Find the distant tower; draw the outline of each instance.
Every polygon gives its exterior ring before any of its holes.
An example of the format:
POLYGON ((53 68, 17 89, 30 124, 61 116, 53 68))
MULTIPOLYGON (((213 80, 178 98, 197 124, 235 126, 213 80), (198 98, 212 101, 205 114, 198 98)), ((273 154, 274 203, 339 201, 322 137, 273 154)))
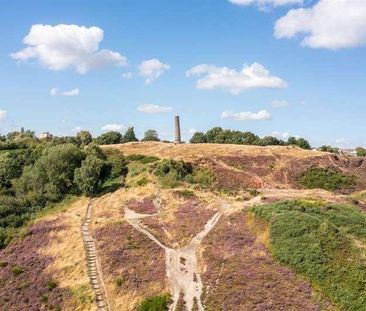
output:
POLYGON ((175 144, 180 144, 181 142, 181 135, 180 124, 180 120, 179 116, 175 116, 175 144))

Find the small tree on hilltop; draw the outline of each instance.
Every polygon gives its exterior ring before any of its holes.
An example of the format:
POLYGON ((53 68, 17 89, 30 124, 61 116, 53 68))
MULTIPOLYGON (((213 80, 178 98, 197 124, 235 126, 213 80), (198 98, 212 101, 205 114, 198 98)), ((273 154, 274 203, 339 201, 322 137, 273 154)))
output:
POLYGON ((78 132, 76 136, 76 140, 78 144, 82 147, 89 145, 92 141, 92 136, 90 132, 85 130, 78 132))
POLYGON ((200 132, 198 132, 194 133, 194 134, 190 140, 190 143, 206 143, 206 138, 204 133, 200 132))
POLYGON ((138 139, 137 139, 134 131, 134 127, 129 127, 125 133, 122 138, 122 143, 133 142, 138 141, 138 139))
POLYGON ((158 134, 156 130, 154 130, 150 129, 145 132, 144 137, 142 140, 143 141, 160 141, 159 137, 158 139, 158 134))
POLYGON ((359 157, 366 157, 366 149, 361 147, 357 147, 356 150, 356 155, 359 157))

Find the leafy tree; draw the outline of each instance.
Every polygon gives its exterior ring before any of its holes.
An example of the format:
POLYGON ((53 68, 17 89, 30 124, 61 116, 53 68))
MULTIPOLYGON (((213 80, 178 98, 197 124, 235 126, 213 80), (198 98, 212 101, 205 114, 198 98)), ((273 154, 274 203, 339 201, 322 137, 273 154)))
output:
POLYGON ((366 157, 366 149, 361 147, 357 147, 356 150, 356 155, 359 157, 366 157))
POLYGON ((144 137, 142 140, 143 141, 160 141, 159 136, 158 138, 158 134, 156 130, 150 129, 145 132, 144 137))
POLYGON ((324 145, 320 147, 319 146, 318 150, 324 152, 329 152, 331 153, 340 154, 340 153, 339 149, 328 145, 324 145))
POLYGON ((11 180, 15 178, 19 178, 22 173, 22 169, 23 163, 18 157, 16 157, 14 153, 6 152, 0 154, 0 188, 5 188, 3 187, 9 188, 11 185, 11 180))
POLYGON ((265 136, 265 137, 258 139, 256 144, 257 144, 261 146, 269 146, 284 145, 285 143, 277 138, 272 136, 265 136))
POLYGON ((133 142, 138 141, 138 139, 137 139, 134 131, 134 127, 129 127, 123 136, 122 141, 122 143, 133 142))
POLYGON ((100 145, 117 144, 121 143, 122 141, 122 134, 116 131, 110 131, 105 133, 104 133, 99 136, 95 139, 95 142, 100 145))
POLYGON ((311 148, 311 146, 309 142, 303 138, 298 138, 298 139, 294 137, 289 137, 288 141, 287 142, 288 145, 293 145, 303 149, 307 149, 310 150, 311 148))
POLYGON ((15 184, 17 195, 26 199, 33 203, 38 203, 43 204, 46 200, 57 201, 63 198, 64 195, 74 190, 74 184, 73 182, 75 169, 80 166, 81 162, 84 157, 82 153, 78 147, 72 144, 65 144, 50 147, 45 149, 41 157, 37 160, 33 166, 29 166, 25 168, 23 174, 15 184))
POLYGON ((76 140, 81 147, 83 147, 89 145, 92 141, 92 136, 90 132, 85 130, 78 132, 76 136, 76 140))
POLYGON ((123 155, 120 151, 114 149, 110 149, 105 152, 106 154, 107 164, 109 169, 108 176, 108 177, 112 179, 117 178, 121 176, 123 176, 127 174, 127 163, 124 156, 123 155))
POLYGON ((194 134, 190 140, 190 143, 206 143, 206 138, 204 133, 200 132, 198 132, 194 133, 194 134))
POLYGON ((209 143, 217 143, 219 135, 222 133, 223 133, 223 129, 220 127, 214 127, 214 128, 208 131, 207 131, 205 136, 206 138, 206 142, 209 143))
POLYGON ((75 183, 79 189, 83 194, 89 195, 93 195, 97 194, 100 190, 104 181, 102 177, 104 166, 105 168, 105 162, 93 155, 90 155, 83 161, 81 167, 75 170, 75 175, 74 179, 75 183))

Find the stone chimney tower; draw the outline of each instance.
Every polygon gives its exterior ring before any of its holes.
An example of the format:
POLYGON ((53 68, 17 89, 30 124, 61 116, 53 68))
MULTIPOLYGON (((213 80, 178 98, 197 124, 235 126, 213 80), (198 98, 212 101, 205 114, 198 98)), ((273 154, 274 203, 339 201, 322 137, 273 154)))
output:
POLYGON ((180 124, 180 120, 179 116, 175 116, 175 144, 180 144, 181 142, 181 135, 180 124))

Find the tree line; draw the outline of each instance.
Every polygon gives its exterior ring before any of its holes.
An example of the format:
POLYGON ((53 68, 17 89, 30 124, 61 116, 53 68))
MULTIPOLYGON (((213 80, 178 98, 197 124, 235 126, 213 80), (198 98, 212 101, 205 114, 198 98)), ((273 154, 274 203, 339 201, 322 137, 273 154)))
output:
POLYGON ((311 145, 307 140, 303 138, 289 137, 287 141, 282 140, 272 136, 259 137, 253 133, 248 131, 244 132, 235 130, 225 130, 220 127, 214 127, 205 133, 201 132, 196 132, 190 140, 190 143, 206 143, 229 144, 249 145, 264 146, 284 146, 291 145, 299 147, 303 149, 311 149, 311 145))

